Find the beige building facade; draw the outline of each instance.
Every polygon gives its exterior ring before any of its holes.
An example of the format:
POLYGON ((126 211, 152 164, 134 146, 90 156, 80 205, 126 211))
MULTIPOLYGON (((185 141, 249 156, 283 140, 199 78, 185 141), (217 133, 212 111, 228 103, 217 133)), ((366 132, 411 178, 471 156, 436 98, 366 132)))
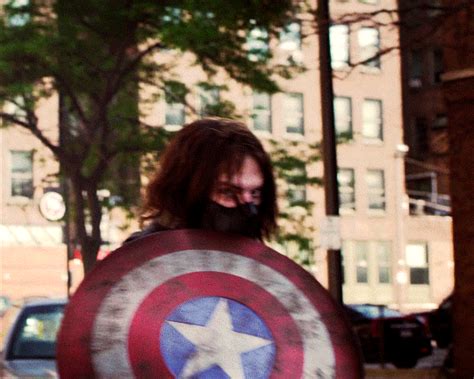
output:
MULTIPOLYGON (((386 304, 408 311, 432 308, 448 294, 453 285, 451 223, 450 217, 409 215, 404 180, 404 158, 401 77, 401 62, 399 53, 394 51, 371 60, 366 59, 384 48, 384 44, 398 44, 398 31, 393 28, 375 28, 368 24, 335 24, 331 29, 332 57, 335 76, 334 82, 336 131, 345 139, 338 147, 338 175, 340 198, 340 218, 344 275, 343 294, 345 303, 369 303, 386 304)), ((183 104, 167 102, 166 95, 152 105, 143 101, 141 106, 146 124, 163 125, 172 130, 205 114, 205 106, 219 98, 232 101, 242 119, 268 147, 273 139, 285 146, 295 145, 294 149, 308 149, 308 145, 320 143, 322 136, 320 103, 317 38, 309 25, 303 22, 288 26, 288 33, 282 33, 279 41, 271 41, 270 46, 282 63, 289 57, 306 67, 306 71, 289 80, 280 81, 281 92, 272 95, 256 93, 231 81, 223 74, 219 74, 215 84, 225 84, 228 88, 203 89, 199 84, 207 79, 197 67, 190 67, 190 57, 168 52, 168 59, 178 62, 175 75, 191 89, 186 100, 195 108, 196 113, 186 109, 183 104)), ((66 250, 63 242, 61 221, 48 221, 39 210, 39 204, 45 192, 58 190, 57 165, 36 140, 14 127, 0 129, 1 143, 1 219, 2 243, 1 247, 2 293, 14 297, 65 294, 67 277, 66 250), (36 227, 43 232, 54 230, 52 240, 45 246, 46 237, 28 238, 36 227), (35 285, 28 282, 36 277, 35 285), (14 230, 21 230, 18 238, 14 230)), ((327 281, 326 251, 321 248, 320 225, 324 217, 324 195, 322 187, 308 186, 303 189, 305 198, 315 203, 307 222, 312 230, 314 263, 311 268, 316 278, 326 285, 327 281)), ((367 1, 331 1, 333 17, 349 12, 368 11, 387 6, 396 7, 396 2, 391 0, 367 1)), ((54 131, 57 126, 57 98, 37 108, 44 127, 54 131)), ((104 228, 109 232, 113 246, 117 246, 130 231, 121 231, 121 222, 112 215, 104 228)), ((305 168, 311 175, 322 176, 322 165, 311 163, 305 168)), ((69 261, 69 268, 77 271, 72 280, 80 280, 80 267, 69 261)), ((282 199, 282 205, 288 204, 288 199, 282 199)), ((298 212, 297 208, 288 211, 298 212)))

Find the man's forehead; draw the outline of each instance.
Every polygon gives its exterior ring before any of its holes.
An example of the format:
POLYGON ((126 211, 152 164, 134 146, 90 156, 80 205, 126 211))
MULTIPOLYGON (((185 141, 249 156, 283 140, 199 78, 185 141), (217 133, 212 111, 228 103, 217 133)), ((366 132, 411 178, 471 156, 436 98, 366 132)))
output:
POLYGON ((218 179, 216 185, 224 187, 234 187, 239 189, 256 188, 263 186, 264 181, 262 175, 253 175, 251 176, 247 175, 235 174, 230 179, 228 174, 221 174, 218 179))
POLYGON ((224 166, 217 178, 217 184, 227 184, 229 183, 240 187, 247 186, 259 186, 263 185, 263 176, 262 171, 258 163, 251 157, 247 155, 239 167, 227 167, 227 171, 224 166))

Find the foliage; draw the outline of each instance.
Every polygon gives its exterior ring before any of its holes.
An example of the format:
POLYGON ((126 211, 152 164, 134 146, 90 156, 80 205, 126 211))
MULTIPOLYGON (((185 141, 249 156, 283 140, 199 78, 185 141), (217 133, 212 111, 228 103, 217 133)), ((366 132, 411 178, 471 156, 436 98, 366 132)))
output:
MULTIPOLYGON (((4 125, 14 125, 27 129, 51 151, 60 163, 64 181, 69 187, 68 203, 69 220, 74 226, 74 237, 82 250, 86 272, 93 266, 100 243, 101 200, 97 197, 97 189, 109 186, 113 195, 118 194, 130 204, 136 196, 125 197, 125 193, 136 193, 139 177, 134 171, 143 154, 157 154, 166 142, 167 135, 157 123, 149 126, 143 104, 152 103, 164 92, 183 98, 189 89, 180 80, 178 62, 189 61, 191 66, 200 67, 210 83, 217 74, 224 72, 231 79, 265 92, 274 92, 279 89, 272 76, 276 71, 288 76, 291 67, 279 68, 270 64, 271 50, 257 61, 250 60, 246 46, 248 34, 255 28, 265 29, 270 38, 275 38, 284 26, 295 18, 298 8, 293 1, 207 1, 185 0, 181 1, 123 0, 36 0, 28 2, 10 0, 3 8, 3 19, 0 25, 0 103, 5 105, 0 113, 4 125), (60 94, 59 136, 53 136, 38 123, 37 107, 40 102, 56 101, 56 94, 60 94), (134 178, 128 187, 121 179, 134 178), (124 174, 119 180, 110 180, 118 173, 124 174), (130 172, 124 173, 124 164, 130 172)), ((235 111, 231 104, 227 103, 215 109, 208 109, 213 114, 229 114, 235 111)))
POLYGON ((308 198, 309 188, 323 184, 320 177, 314 174, 314 164, 320 160, 320 144, 310 144, 300 141, 282 142, 270 139, 270 152, 277 180, 279 192, 279 223, 280 229, 275 241, 287 255, 308 270, 311 271, 314 266, 314 248, 313 244, 315 229, 312 215, 314 203, 308 198))

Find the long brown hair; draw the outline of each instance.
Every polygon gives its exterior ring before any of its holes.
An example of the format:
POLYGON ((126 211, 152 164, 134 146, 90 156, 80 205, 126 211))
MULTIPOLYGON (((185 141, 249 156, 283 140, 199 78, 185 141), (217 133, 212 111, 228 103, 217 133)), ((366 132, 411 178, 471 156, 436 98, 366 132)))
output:
POLYGON ((244 124, 233 120, 218 118, 207 118, 185 125, 173 138, 162 155, 155 175, 146 188, 146 194, 141 221, 156 220, 168 227, 198 228, 204 207, 208 200, 216 179, 223 172, 230 177, 239 171, 246 156, 250 156, 259 164, 264 180, 261 203, 259 207, 262 224, 262 237, 269 237, 276 229, 277 204, 275 183, 271 162, 261 143, 244 124))

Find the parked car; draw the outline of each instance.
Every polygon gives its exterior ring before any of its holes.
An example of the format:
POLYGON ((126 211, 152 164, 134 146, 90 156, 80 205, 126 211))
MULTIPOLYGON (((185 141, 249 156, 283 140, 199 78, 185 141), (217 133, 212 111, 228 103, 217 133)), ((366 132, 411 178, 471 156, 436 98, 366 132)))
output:
POLYGON ((358 338, 364 359, 368 363, 392 363, 398 368, 410 368, 416 366, 418 359, 425 356, 432 354, 431 338, 427 326, 415 316, 406 316, 395 310, 389 308, 383 305, 365 304, 355 304, 353 305, 345 305, 346 311, 352 325, 354 331, 358 338))
POLYGON ((433 338, 439 348, 447 348, 451 344, 452 340, 452 314, 453 298, 452 294, 443 300, 437 308, 427 314, 428 318, 428 321, 433 338))
POLYGON ((37 300, 25 304, 18 313, 6 337, 1 357, 0 377, 19 377, 23 378, 40 377, 44 378, 51 377, 57 377, 56 360, 56 338, 63 317, 66 300, 53 300, 37 300))

